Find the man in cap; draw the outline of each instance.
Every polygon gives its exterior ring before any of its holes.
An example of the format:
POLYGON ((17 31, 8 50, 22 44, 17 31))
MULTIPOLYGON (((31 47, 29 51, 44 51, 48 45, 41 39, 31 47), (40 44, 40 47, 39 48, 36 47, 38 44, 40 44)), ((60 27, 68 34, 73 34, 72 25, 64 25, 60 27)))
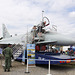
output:
POLYGON ((10 69, 11 61, 10 62, 12 54, 11 44, 8 44, 8 48, 7 46, 3 51, 3 54, 5 58, 5 65, 4 69, 5 73, 7 68, 9 73, 10 69))

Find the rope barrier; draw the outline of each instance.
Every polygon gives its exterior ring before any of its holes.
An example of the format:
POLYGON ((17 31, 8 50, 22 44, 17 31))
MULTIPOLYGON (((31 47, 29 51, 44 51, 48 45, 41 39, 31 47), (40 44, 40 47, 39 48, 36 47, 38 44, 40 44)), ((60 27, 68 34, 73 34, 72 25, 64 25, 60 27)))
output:
POLYGON ((50 72, 50 61, 75 61, 75 60, 68 59, 64 60, 55 60, 43 59, 34 59, 22 58, 17 58, 20 59, 27 59, 27 68, 25 73, 30 73, 28 69, 28 61, 31 60, 44 61, 49 61, 49 67, 48 65, 49 70, 48 68, 48 74, 46 75, 52 75, 50 72))
POLYGON ((68 59, 64 60, 63 59, 61 60, 57 60, 45 59, 46 60, 42 59, 34 59, 22 58, 17 58, 20 59, 24 59, 33 60, 44 61, 50 61, 48 60, 53 61, 68 61, 66 60, 71 61, 75 61, 75 60, 68 59))

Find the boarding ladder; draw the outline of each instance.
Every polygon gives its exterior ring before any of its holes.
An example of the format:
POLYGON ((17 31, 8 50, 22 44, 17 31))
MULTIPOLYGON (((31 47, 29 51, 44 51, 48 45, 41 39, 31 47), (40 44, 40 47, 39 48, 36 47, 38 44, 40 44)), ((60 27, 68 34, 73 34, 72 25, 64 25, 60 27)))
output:
POLYGON ((13 51, 13 55, 14 59, 17 59, 23 52, 23 46, 21 45, 15 45, 15 47, 14 45, 12 49, 13 51))

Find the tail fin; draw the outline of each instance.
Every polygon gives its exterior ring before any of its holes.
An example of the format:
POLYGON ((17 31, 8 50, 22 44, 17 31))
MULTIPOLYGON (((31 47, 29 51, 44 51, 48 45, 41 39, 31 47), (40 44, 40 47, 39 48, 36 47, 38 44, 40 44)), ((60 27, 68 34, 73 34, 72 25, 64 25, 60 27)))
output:
POLYGON ((5 24, 2 25, 3 31, 3 38, 7 38, 11 37, 8 31, 7 32, 7 28, 6 28, 5 24))

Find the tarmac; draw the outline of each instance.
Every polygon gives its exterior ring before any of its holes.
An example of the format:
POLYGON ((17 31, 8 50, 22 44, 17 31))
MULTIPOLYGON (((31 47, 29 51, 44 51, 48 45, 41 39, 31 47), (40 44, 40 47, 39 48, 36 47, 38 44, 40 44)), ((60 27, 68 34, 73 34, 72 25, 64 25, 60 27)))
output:
MULTIPOLYGON (((3 59, 1 64, 1 58, 0 60, 0 75, 47 75, 48 73, 48 65, 38 65, 35 67, 29 67, 29 72, 31 73, 25 73, 26 71, 26 65, 24 65, 20 62, 16 61, 12 62, 12 67, 10 71, 11 72, 4 72, 4 70, 2 64, 4 64, 4 60, 3 59)), ((66 65, 51 65, 51 71, 50 71, 52 75, 75 75, 75 64, 74 63, 69 65, 68 64, 66 65)))

